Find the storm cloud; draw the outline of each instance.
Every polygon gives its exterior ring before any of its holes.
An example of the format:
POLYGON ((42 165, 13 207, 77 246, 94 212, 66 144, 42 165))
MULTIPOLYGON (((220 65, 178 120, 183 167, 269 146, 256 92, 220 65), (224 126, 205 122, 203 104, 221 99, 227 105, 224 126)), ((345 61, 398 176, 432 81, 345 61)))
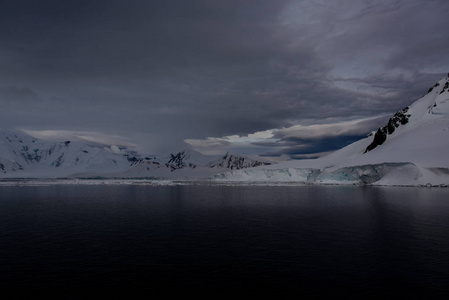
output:
POLYGON ((375 129, 378 123, 360 127, 356 134, 343 130, 335 135, 310 138, 286 137, 287 131, 302 126, 322 125, 385 116, 403 108, 422 95, 449 70, 448 1, 437 1, 292 1, 212 1, 200 0, 180 1, 33 1, 18 0, 1 2, 0 20, 0 127, 51 132, 73 136, 80 132, 91 132, 93 137, 111 136, 123 138, 124 144, 132 144, 147 152, 175 151, 189 145, 204 152, 231 148, 236 145, 226 137, 240 137, 238 150, 247 153, 281 155, 297 158, 304 154, 331 151, 375 129), (278 133, 271 138, 254 140, 241 139, 268 130, 278 133), (282 143, 282 148, 269 152, 274 148, 282 143))

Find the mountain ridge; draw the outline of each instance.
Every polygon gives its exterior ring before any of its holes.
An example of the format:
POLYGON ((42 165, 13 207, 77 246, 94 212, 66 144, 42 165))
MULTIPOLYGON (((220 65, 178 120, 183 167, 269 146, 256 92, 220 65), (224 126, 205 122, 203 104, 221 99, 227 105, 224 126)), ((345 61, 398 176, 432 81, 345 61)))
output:
POLYGON ((233 154, 232 158, 239 163, 217 164, 217 157, 210 157, 191 150, 185 149, 176 153, 170 153, 166 156, 157 157, 153 155, 144 155, 130 149, 115 150, 111 148, 90 146, 78 141, 68 141, 55 142, 38 139, 18 130, 5 130, 0 132, 0 178, 50 178, 73 177, 103 177, 107 178, 136 177, 148 177, 165 178, 188 177, 188 171, 195 170, 194 174, 199 177, 208 176, 221 171, 239 169, 269 163, 255 160, 245 156, 233 154))
POLYGON ((311 159, 273 164, 271 162, 227 152, 224 156, 213 158, 188 149, 160 157, 139 154, 131 149, 113 149, 90 146, 76 141, 51 142, 38 139, 19 131, 0 131, 0 178, 52 178, 75 177, 182 179, 206 179, 218 182, 238 181, 242 182, 265 181, 276 182, 285 181, 312 184, 358 184, 381 185, 428 185, 449 186, 449 74, 428 90, 427 94, 415 101, 405 108, 394 113, 385 125, 372 132, 366 137, 328 155, 317 159, 311 159))
POLYGON ((259 167, 249 170, 236 171, 220 174, 215 177, 218 181, 290 181, 305 183, 401 185, 432 185, 445 186, 449 184, 449 74, 429 89, 428 93, 405 108, 395 113, 385 126, 379 128, 371 133, 366 137, 328 155, 317 159, 285 162, 270 166, 259 167))

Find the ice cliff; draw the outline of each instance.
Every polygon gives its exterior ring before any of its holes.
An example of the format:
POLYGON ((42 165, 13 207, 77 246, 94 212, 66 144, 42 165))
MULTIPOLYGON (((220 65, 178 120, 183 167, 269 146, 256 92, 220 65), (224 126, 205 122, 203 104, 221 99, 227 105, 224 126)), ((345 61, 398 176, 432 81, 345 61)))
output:
POLYGON ((272 182, 291 181, 303 183, 393 185, 406 185, 445 186, 449 185, 449 74, 431 88, 426 95, 414 102, 409 106, 395 113, 390 119, 386 125, 371 133, 367 137, 328 155, 317 159, 293 161, 272 165, 217 174, 214 180, 221 181, 268 181, 272 182))

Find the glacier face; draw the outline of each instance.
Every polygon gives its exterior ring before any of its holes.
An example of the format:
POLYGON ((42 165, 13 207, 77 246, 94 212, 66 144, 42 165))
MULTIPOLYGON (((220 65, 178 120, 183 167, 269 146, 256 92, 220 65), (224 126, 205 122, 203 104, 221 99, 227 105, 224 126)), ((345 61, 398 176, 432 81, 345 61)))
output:
POLYGON ((413 168, 413 164, 401 163, 384 163, 386 164, 357 166, 334 169, 294 168, 268 169, 249 169, 236 172, 228 172, 215 175, 215 178, 220 180, 235 181, 294 181, 304 183, 342 183, 340 182, 355 184, 370 184, 379 180, 394 169, 409 167, 413 168))
POLYGON ((335 169, 291 168, 265 169, 255 168, 222 173, 215 175, 213 179, 218 182, 229 182, 233 183, 240 182, 250 183, 251 182, 294 182, 300 184, 332 184, 355 185, 410 186, 436 186, 445 187, 449 185, 449 168, 422 168, 410 163, 382 163, 384 164, 354 166, 335 169))
POLYGON ((96 147, 73 141, 51 142, 37 139, 18 131, 8 131, 0 132, 0 178, 52 178, 75 177, 134 178, 200 179, 207 178, 217 182, 291 182, 309 184, 424 185, 449 186, 449 77, 446 77, 433 86, 427 94, 393 116, 388 123, 367 137, 319 159, 295 161, 276 164, 261 160, 230 153, 218 158, 207 157, 196 152, 186 150, 165 156, 143 155, 128 149, 121 150, 96 147))
POLYGON ((382 185, 404 185, 445 186, 449 185, 449 74, 432 87, 427 94, 407 107, 395 113, 386 125, 373 132, 365 138, 321 158, 310 160, 292 161, 269 166, 263 166, 251 169, 234 171, 216 175, 214 179, 218 181, 251 181, 315 183, 322 184, 359 184, 382 185))

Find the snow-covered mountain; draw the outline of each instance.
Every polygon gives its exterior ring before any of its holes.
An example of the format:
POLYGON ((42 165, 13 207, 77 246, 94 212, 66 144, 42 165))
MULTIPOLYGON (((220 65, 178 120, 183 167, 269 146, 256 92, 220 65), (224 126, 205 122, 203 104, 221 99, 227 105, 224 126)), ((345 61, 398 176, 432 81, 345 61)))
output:
POLYGON ((381 127, 364 138, 327 156, 316 159, 293 161, 272 165, 269 161, 228 153, 221 157, 210 157, 190 150, 186 150, 161 156, 143 155, 129 149, 119 149, 115 147, 95 147, 74 141, 51 142, 34 138, 20 131, 0 131, 0 178, 51 178, 74 177, 131 178, 159 178, 186 179, 211 178, 218 181, 260 181, 345 184, 404 185, 434 185, 445 186, 449 185, 449 75, 433 86, 424 96, 407 107, 395 113, 385 126, 381 127))
POLYGON ((129 149, 119 149, 115 147, 93 147, 80 142, 70 141, 54 142, 38 139, 30 136, 19 130, 0 131, 0 178, 46 178, 79 177, 138 178, 146 177, 167 178, 196 178, 210 176, 219 172, 269 164, 267 161, 261 161, 234 154, 227 154, 221 158, 206 156, 192 150, 184 150, 178 153, 157 157, 153 155, 143 155, 129 149))
POLYGON ((316 159, 281 163, 274 165, 229 172, 217 175, 215 180, 238 181, 291 181, 311 183, 354 184, 400 185, 449 185, 449 74, 437 83, 424 96, 405 108, 393 115, 386 125, 373 132, 363 139, 358 141, 327 156, 316 159))
POLYGON ((140 178, 143 177, 164 178, 179 179, 199 179, 210 178, 216 174, 231 170, 237 170, 245 168, 249 168, 262 165, 268 165, 272 163, 266 160, 258 159, 231 153, 227 153, 221 157, 214 157, 203 155, 197 152, 189 150, 183 150, 183 151, 163 157, 159 159, 152 159, 141 161, 133 167, 119 174, 115 174, 114 177, 140 178))
POLYGON ((82 143, 70 141, 56 142, 51 142, 34 138, 20 131, 2 131, 0 134, 0 177, 62 177, 75 174, 95 174, 100 175, 127 169, 131 163, 127 155, 120 155, 99 147, 91 147, 82 143))
POLYGON ((224 168, 232 170, 236 170, 255 167, 265 165, 271 165, 272 163, 268 161, 264 160, 258 160, 249 158, 249 157, 238 155, 229 152, 215 162, 210 163, 210 168, 224 168))

